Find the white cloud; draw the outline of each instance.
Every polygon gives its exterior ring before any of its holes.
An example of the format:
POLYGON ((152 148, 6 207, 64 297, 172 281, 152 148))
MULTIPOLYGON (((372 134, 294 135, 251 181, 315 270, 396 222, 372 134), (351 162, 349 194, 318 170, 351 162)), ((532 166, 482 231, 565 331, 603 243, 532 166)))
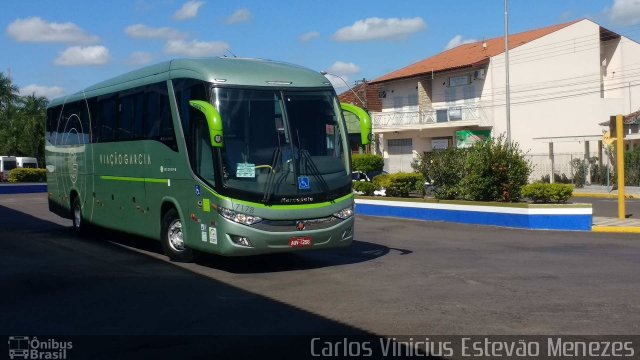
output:
POLYGON ((85 47, 73 46, 64 50, 59 57, 55 59, 54 64, 64 66, 102 65, 105 64, 110 60, 109 50, 103 46, 89 46, 85 47))
POLYGON ((125 61, 126 64, 135 65, 144 65, 149 63, 152 62, 153 58, 152 54, 145 52, 139 51, 135 51, 134 53, 133 51, 125 61))
POLYGON ((473 43, 479 41, 475 39, 464 39, 463 40, 462 35, 456 35, 449 41, 445 47, 445 50, 448 50, 454 48, 463 44, 473 43))
POLYGON ((61 87, 57 86, 47 86, 32 84, 20 88, 19 91, 20 95, 24 96, 28 96, 34 94, 37 96, 42 96, 50 99, 54 98, 59 97, 65 94, 65 90, 61 87))
POLYGON ((308 42, 313 40, 319 37, 319 32, 315 31, 311 31, 313 32, 308 32, 300 35, 297 39, 301 42, 308 42))
POLYGON ((350 62, 348 63, 340 61, 336 61, 328 70, 329 73, 331 73, 339 75, 348 75, 355 74, 359 72, 360 72, 360 68, 356 65, 355 64, 350 62))
POLYGON ((99 39, 98 37, 87 33, 75 24, 70 22, 62 23, 48 22, 39 17, 30 17, 23 19, 16 19, 7 27, 6 31, 9 36, 15 40, 21 42, 58 42, 74 44, 91 44, 96 43, 99 39))
POLYGON ((333 36, 334 41, 346 42, 369 41, 373 40, 394 39, 402 39, 406 38, 412 34, 426 28, 426 24, 423 19, 419 17, 413 18, 407 18, 403 19, 395 18, 383 19, 374 17, 356 21, 352 26, 340 28, 333 36))
POLYGON ((185 20, 195 18, 198 14, 200 7, 206 2, 202 1, 194 1, 192 0, 185 3, 179 10, 174 13, 173 18, 176 20, 185 20))
POLYGON ((227 24, 235 24, 250 21, 253 17, 252 13, 247 9, 243 8, 244 9, 239 9, 237 10, 229 17, 226 19, 227 24))
POLYGON ((188 41, 178 40, 170 40, 165 45, 164 53, 170 54, 181 55, 191 57, 219 56, 224 54, 230 47, 226 42, 216 41, 207 42, 195 40, 188 41))
POLYGON ((336 61, 327 71, 327 75, 326 76, 338 93, 342 92, 348 89, 347 84, 349 84, 349 80, 350 76, 356 74, 360 72, 360 68, 353 63, 349 63, 340 61, 336 61))
POLYGON ((614 0, 611 8, 605 9, 605 12, 609 18, 614 24, 622 26, 635 25, 640 23, 640 0, 614 0))
POLYGON ((125 32, 129 37, 134 38, 142 38, 151 39, 155 38, 160 39, 183 39, 187 37, 187 34, 177 30, 167 27, 154 28, 141 24, 135 24, 126 27, 125 32))

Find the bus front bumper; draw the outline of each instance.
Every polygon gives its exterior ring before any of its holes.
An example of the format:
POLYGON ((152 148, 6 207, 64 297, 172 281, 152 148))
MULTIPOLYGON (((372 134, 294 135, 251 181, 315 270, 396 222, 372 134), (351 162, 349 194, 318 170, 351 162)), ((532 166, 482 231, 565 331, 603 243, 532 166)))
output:
POLYGON ((355 220, 353 216, 343 220, 334 218, 336 224, 330 224, 331 226, 318 229, 318 224, 307 224, 303 221, 304 226, 300 225, 295 221, 280 225, 257 224, 253 226, 248 226, 225 220, 218 224, 217 231, 217 243, 202 250, 228 256, 240 256, 287 252, 292 252, 348 246, 353 241, 355 220))

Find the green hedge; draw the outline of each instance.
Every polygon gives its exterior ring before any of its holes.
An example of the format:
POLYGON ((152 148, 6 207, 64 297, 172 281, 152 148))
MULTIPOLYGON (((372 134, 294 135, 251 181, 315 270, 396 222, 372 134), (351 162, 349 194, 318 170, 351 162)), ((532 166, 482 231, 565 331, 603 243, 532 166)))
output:
POLYGON ((357 182, 353 182, 353 189, 356 191, 362 192, 364 196, 370 196, 374 195, 374 191, 376 190, 376 186, 372 182, 360 181, 355 181, 357 182))
POLYGON ((10 171, 8 177, 8 181, 12 183, 25 182, 46 182, 46 169, 24 168, 15 168, 10 171))
POLYGON ((536 203, 564 203, 572 196, 573 186, 565 184, 557 184, 536 183, 523 186, 521 192, 523 197, 529 198, 536 203))
POLYGON ((375 178, 378 179, 377 184, 382 188, 386 188, 386 196, 393 197, 409 197, 410 192, 417 192, 422 194, 424 186, 424 178, 421 174, 415 173, 395 173, 391 174, 378 176, 375 178))
POLYGON ((370 154, 353 154, 352 157, 352 167, 353 171, 360 171, 365 173, 373 171, 378 171, 383 170, 384 164, 384 160, 382 156, 370 154))

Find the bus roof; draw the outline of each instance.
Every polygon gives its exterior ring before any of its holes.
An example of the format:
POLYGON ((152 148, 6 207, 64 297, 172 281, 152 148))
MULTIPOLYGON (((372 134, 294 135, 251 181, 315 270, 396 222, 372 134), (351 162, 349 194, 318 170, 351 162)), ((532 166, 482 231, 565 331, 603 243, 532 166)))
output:
POLYGON ((97 96, 147 84, 177 78, 192 78, 214 83, 244 86, 267 87, 303 87, 307 88, 332 87, 327 79, 318 72, 304 67, 287 63, 261 59, 241 58, 219 58, 177 59, 145 67, 96 84, 69 96, 53 99, 48 107, 60 105, 66 101, 75 101, 87 97, 97 96))

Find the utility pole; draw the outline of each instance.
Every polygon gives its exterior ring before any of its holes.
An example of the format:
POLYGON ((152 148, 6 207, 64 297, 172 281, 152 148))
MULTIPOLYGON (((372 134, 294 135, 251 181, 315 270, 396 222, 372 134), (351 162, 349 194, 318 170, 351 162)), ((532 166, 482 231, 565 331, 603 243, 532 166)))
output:
POLYGON ((506 140, 508 145, 512 144, 511 143, 511 135, 510 112, 510 92, 509 69, 509 59, 508 36, 508 0, 504 0, 504 38, 505 60, 506 82, 506 140))

